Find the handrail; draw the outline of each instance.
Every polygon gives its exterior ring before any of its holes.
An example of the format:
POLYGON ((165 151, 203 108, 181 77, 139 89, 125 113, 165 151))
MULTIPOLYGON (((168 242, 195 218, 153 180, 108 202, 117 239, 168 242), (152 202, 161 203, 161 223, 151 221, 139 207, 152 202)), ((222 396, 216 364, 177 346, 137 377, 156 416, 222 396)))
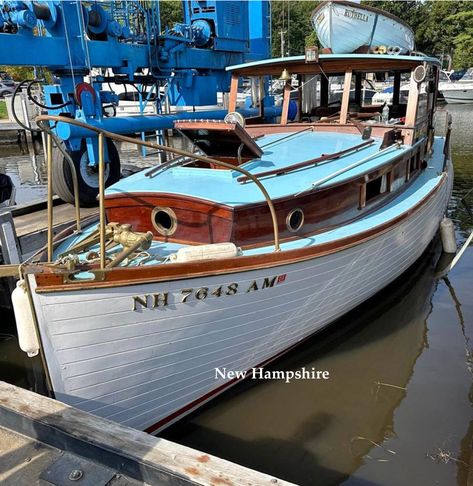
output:
MULTIPOLYGON (((104 138, 109 138, 113 140, 130 143, 180 155, 185 156, 211 164, 218 165, 239 172, 253 180, 262 193, 268 205, 272 220, 274 236, 274 243, 275 251, 280 251, 278 222, 274 205, 267 191, 264 186, 253 174, 242 168, 229 163, 205 156, 190 153, 184 150, 159 144, 136 139, 131 137, 114 133, 77 120, 59 116, 51 115, 41 115, 36 118, 36 122, 49 121, 53 121, 78 126, 99 134, 99 209, 101 218, 100 229, 105 221, 104 204, 104 191, 105 187, 104 180, 103 142, 104 138)), ((53 252, 52 243, 52 221, 48 221, 48 241, 48 260, 51 261, 53 252)), ((48 176, 48 205, 50 200, 52 205, 52 178, 48 176)), ((52 151, 48 151, 48 168, 50 165, 52 174, 52 151)), ((101 258, 101 269, 105 269, 105 254, 101 258)), ((101 249, 105 247, 105 241, 102 242, 103 236, 101 231, 101 249)))
MULTIPOLYGON (((311 159, 298 163, 285 166, 278 168, 254 174, 254 177, 259 178, 274 175, 278 175, 290 172, 313 165, 317 165, 318 163, 339 158, 348 153, 359 150, 369 145, 371 145, 375 142, 374 138, 367 141, 338 152, 329 154, 325 154, 319 157, 311 159)), ((248 181, 247 176, 241 176, 237 178, 237 182, 243 183, 248 181)))
POLYGON ((77 234, 81 233, 80 214, 79 188, 77 175, 74 164, 71 158, 63 148, 61 147, 60 142, 47 124, 42 124, 40 121, 37 126, 43 131, 54 141, 56 145, 58 150, 63 154, 66 162, 68 163, 71 173, 73 187, 74 205, 75 209, 76 227, 76 232, 77 234))
POLYGON ((365 163, 385 153, 390 150, 394 147, 397 149, 401 148, 401 142, 396 142, 396 143, 380 151, 370 155, 354 163, 340 169, 330 174, 323 178, 311 183, 311 187, 300 192, 295 195, 297 196, 303 193, 311 191, 318 187, 324 183, 365 163))

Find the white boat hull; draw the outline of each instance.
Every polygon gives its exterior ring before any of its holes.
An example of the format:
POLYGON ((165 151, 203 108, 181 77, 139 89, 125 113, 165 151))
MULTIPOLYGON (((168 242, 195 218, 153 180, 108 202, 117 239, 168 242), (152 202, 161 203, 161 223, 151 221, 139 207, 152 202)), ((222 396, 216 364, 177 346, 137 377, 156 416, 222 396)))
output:
MULTIPOLYGON (((347 249, 296 263, 258 270, 157 283, 80 291, 58 291, 33 294, 42 344, 56 398, 84 410, 136 428, 152 432, 163 428, 200 405, 235 382, 229 378, 216 380, 215 368, 247 370, 273 359, 370 297, 396 278, 418 259, 434 236, 445 211, 451 190, 451 177, 419 209, 387 231, 347 249), (168 292, 168 305, 150 309, 136 303, 134 297, 168 292), (195 299, 196 290, 207 288, 207 298, 195 299), (186 288, 194 289, 193 296, 182 302, 186 288), (221 286, 221 296, 210 294, 221 286)), ((30 283, 35 287, 34 277, 30 276, 30 283)))
POLYGON ((458 103, 465 104, 469 104, 473 103, 473 85, 466 87, 460 87, 453 89, 446 89, 440 90, 446 102, 452 104, 458 103))
POLYGON ((315 11, 312 21, 320 42, 324 48, 330 48, 333 53, 351 53, 364 46, 373 46, 397 47, 401 49, 398 53, 406 53, 414 49, 414 36, 412 30, 389 16, 355 5, 333 2, 328 2, 315 11))

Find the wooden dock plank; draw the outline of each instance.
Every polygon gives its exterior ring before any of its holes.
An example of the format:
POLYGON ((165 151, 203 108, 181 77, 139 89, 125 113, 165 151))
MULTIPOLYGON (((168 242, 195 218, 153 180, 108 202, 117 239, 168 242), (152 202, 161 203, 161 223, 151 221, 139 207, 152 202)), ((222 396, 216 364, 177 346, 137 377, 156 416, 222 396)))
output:
POLYGON ((135 479, 154 485, 184 486, 195 485, 218 486, 292 486, 288 482, 244 467, 208 454, 171 442, 93 415, 74 408, 57 401, 0 381, 0 426, 39 441, 53 447, 63 449, 135 479))
MULTIPOLYGON (((47 209, 42 209, 29 214, 14 216, 14 220, 17 236, 20 237, 43 230, 47 229, 47 209)), ((73 205, 67 204, 62 204, 54 207, 54 222, 55 226, 64 225, 65 223, 69 223, 73 224, 75 221, 75 210, 73 205)), ((97 214, 99 209, 95 208, 81 208, 80 214, 82 218, 97 214)))
MULTIPOLYGON (((53 474, 58 468, 59 464, 63 465, 64 474, 59 479, 63 479, 62 484, 66 483, 74 484, 67 476, 73 471, 67 465, 68 454, 58 448, 52 447, 41 442, 14 432, 6 428, 0 427, 0 482, 3 486, 52 485, 49 481, 45 482, 44 477, 53 474)), ((78 484, 99 486, 103 486, 104 482, 98 483, 96 471, 98 467, 106 471, 108 477, 112 476, 111 480, 107 482, 107 486, 145 486, 145 483, 122 476, 102 466, 98 466, 93 462, 77 458, 82 476, 78 484)), ((77 456, 69 456, 74 458, 77 456)), ((55 480, 54 484, 58 484, 55 480)))

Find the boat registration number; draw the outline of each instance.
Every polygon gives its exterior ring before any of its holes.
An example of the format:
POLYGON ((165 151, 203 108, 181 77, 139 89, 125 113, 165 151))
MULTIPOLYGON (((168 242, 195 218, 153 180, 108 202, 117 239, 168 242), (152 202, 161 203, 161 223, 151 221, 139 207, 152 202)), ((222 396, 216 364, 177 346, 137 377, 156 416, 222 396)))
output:
POLYGON ((237 294, 247 294, 273 287, 286 281, 286 274, 273 276, 257 279, 245 284, 235 282, 228 284, 212 287, 185 288, 175 292, 162 292, 139 295, 132 296, 132 310, 137 311, 143 309, 153 309, 179 303, 183 304, 195 301, 201 301, 210 298, 219 298, 225 296, 231 296, 237 294))

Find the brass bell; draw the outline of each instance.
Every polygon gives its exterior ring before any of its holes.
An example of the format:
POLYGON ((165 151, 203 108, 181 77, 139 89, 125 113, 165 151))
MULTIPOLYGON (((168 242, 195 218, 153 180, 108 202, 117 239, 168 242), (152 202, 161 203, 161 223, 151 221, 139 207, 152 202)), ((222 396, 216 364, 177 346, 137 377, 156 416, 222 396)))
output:
POLYGON ((291 80, 291 75, 289 74, 287 69, 284 69, 279 79, 281 81, 287 82, 291 80))

